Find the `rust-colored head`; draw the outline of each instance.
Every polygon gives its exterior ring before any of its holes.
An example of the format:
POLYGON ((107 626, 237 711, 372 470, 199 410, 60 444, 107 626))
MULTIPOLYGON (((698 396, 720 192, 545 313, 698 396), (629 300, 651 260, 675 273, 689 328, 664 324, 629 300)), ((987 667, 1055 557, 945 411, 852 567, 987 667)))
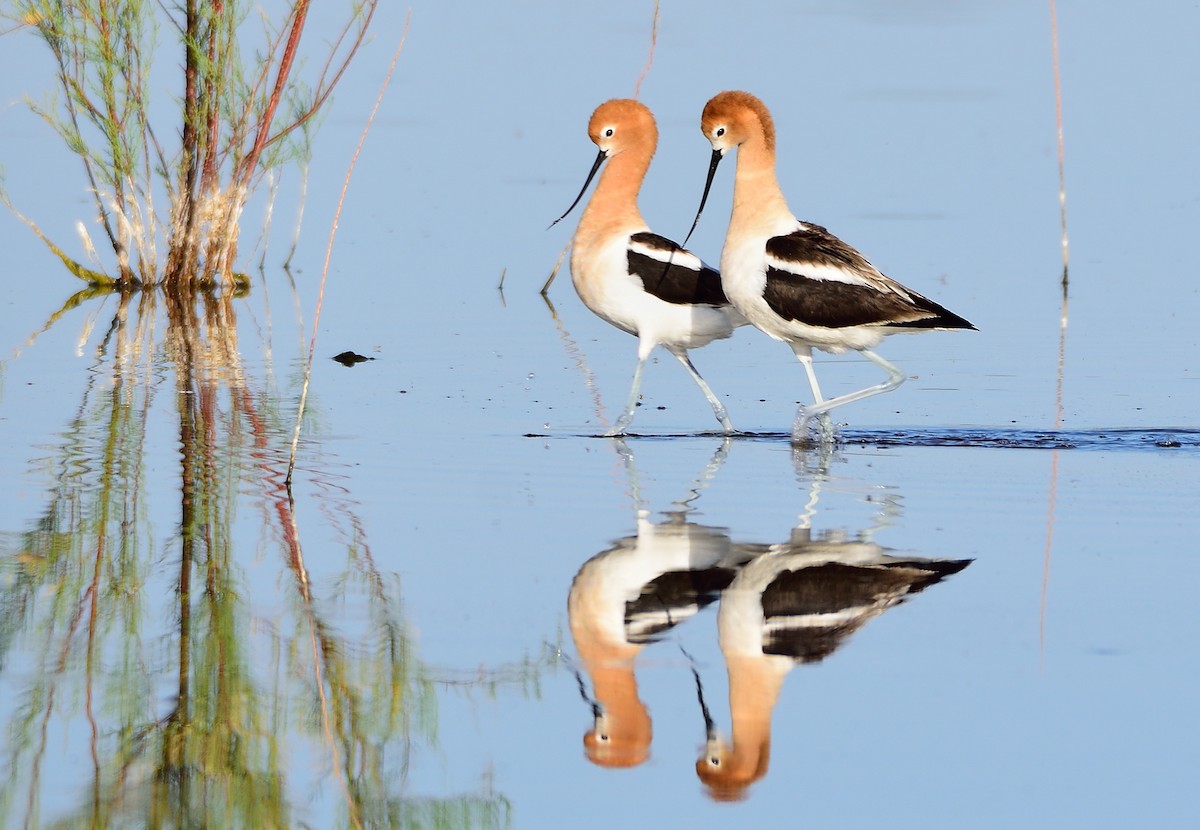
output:
MULTIPOLYGON (((726 91, 717 94, 705 105, 701 119, 701 130, 713 148, 706 181, 697 213, 683 244, 686 245, 697 225, 706 203, 716 171, 720 162, 731 149, 743 145, 759 145, 764 152, 756 153, 758 166, 770 168, 774 165, 775 143, 775 131, 772 118, 765 105, 756 97, 744 91, 726 91)), ((745 164, 744 149, 739 158, 739 167, 745 164)))
POLYGON ((588 133, 592 141, 611 158, 623 151, 634 148, 646 151, 652 156, 657 146, 658 134, 654 117, 645 105, 633 99, 612 99, 600 105, 594 112, 589 122, 588 133))
POLYGON ((612 99, 600 105, 594 112, 589 122, 588 134, 599 150, 592 167, 578 195, 569 208, 549 226, 552 227, 568 215, 580 201, 598 170, 604 162, 624 152, 633 151, 633 164, 625 166, 627 180, 632 183, 635 192, 656 150, 658 134, 654 118, 649 109, 638 101, 630 99, 612 99))
POLYGON ((758 138, 762 139, 768 151, 774 152, 775 146, 775 129, 771 115, 761 100, 749 93, 742 91, 724 91, 711 98, 705 106, 701 117, 701 131, 715 149, 724 154, 733 147, 758 138))

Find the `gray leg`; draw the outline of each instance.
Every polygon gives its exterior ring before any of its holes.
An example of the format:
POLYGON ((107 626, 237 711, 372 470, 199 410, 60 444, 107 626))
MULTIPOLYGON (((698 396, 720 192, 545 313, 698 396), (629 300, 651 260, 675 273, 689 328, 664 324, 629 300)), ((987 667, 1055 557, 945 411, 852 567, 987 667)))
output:
POLYGON ((608 436, 623 435, 633 419, 639 395, 643 372, 647 357, 654 346, 648 349, 644 355, 639 347, 639 354, 627 403, 624 409, 613 426, 604 434, 608 436))
POLYGON ((827 412, 837 407, 882 393, 894 390, 904 382, 905 376, 897 367, 872 351, 863 349, 860 353, 885 370, 889 376, 888 380, 880 384, 843 395, 818 403, 808 409, 808 417, 827 412))
POLYGON ((705 380, 700 375, 690 360, 686 350, 668 347, 671 352, 680 362, 689 373, 709 401, 717 420, 721 423, 723 431, 727 434, 732 434, 736 431, 731 422, 724 406, 716 396, 705 380))
POLYGON ((807 424, 811 418, 823 411, 819 407, 825 403, 817 380, 812 362, 812 352, 811 347, 799 344, 793 343, 791 345, 798 359, 804 368, 812 390, 814 401, 812 406, 801 405, 798 409, 792 427, 792 443, 803 443, 807 437, 807 424))

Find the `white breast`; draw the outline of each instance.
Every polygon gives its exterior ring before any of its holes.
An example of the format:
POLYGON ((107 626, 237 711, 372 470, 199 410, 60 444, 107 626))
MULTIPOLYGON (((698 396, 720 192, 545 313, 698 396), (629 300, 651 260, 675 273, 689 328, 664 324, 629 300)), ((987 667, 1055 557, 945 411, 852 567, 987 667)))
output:
POLYGON ((713 340, 729 337, 735 327, 744 322, 734 308, 683 304, 666 302, 645 291, 640 280, 628 271, 629 236, 624 235, 610 237, 602 243, 573 253, 571 266, 573 283, 582 300, 593 312, 613 325, 644 340, 691 349, 705 345, 713 340))

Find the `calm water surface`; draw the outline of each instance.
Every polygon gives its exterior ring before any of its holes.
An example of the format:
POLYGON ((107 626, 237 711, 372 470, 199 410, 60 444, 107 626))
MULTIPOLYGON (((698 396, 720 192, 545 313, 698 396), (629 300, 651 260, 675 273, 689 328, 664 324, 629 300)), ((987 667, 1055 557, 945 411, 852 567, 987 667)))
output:
MULTIPOLYGON (((634 362, 634 342, 587 312, 562 273, 544 301, 537 293, 572 231, 545 226, 569 204, 593 156, 585 121, 603 99, 631 95, 647 56, 652 3, 619 3, 602 14, 525 2, 479 13, 418 2, 400 68, 355 174, 334 252, 292 497, 282 485, 329 224, 346 163, 403 25, 402 8, 387 9, 321 131, 293 275, 282 272, 300 177, 284 178, 265 264, 249 295, 195 311, 205 337, 190 356, 161 300, 109 296, 62 307, 77 285, 16 218, 1 219, 10 287, 0 303, 0 824, 6 827, 179 826, 662 827, 719 823, 924 827, 1190 826, 1199 818, 1190 790, 1200 763, 1194 598, 1200 448, 1193 234, 1200 218, 1199 120, 1186 98, 1198 70, 1196 4, 1164 3, 1151 14, 1066 1, 1059 6, 1071 261, 1069 324, 1064 331, 1049 10, 1044 3, 663 4, 655 59, 639 95, 657 113, 662 140, 641 204, 656 231, 680 238, 695 209, 710 151, 696 129, 703 101, 722 88, 749 88, 772 106, 780 137, 780 178, 795 210, 854 243, 885 271, 973 321, 981 331, 891 339, 881 350, 911 376, 899 391, 841 409, 843 442, 832 452, 795 453, 783 436, 808 387, 789 350, 746 330, 693 356, 748 437, 722 441, 696 388, 671 359, 650 364, 633 439, 592 439, 620 411, 634 362), (736 619, 763 599, 761 571, 811 565, 794 594, 842 616, 793 640, 807 660, 751 659, 736 651, 736 619), (876 579, 885 557, 942 562, 940 580, 891 569, 904 601, 851 613, 848 587, 876 579), (663 571, 674 571, 632 621, 656 633, 622 649, 623 597, 663 571), (724 767, 739 785, 705 785, 696 771, 710 735, 735 746, 724 767), (873 572, 815 568, 832 556, 869 558, 873 572), (327 358, 348 348, 376 359, 347 369, 327 358), (597 705, 611 741, 587 750, 597 705)), ((50 87, 48 59, 28 31, 0 36, 0 157, 10 198, 64 245, 91 211, 78 166, 16 100, 50 87)), ((722 170, 693 248, 717 261, 733 175, 722 170)), ((848 356, 817 360, 829 395, 871 383, 873 366, 848 356)), ((246 238, 246 271, 262 256, 246 238)))

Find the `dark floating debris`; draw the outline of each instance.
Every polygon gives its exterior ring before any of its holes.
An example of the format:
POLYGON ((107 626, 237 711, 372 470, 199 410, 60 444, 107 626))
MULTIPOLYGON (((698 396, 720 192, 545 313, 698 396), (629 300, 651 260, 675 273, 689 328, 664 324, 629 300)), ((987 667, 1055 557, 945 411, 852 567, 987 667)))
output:
POLYGON ((332 359, 347 367, 351 367, 360 362, 371 361, 376 358, 364 356, 351 351, 346 351, 332 357, 332 359))

